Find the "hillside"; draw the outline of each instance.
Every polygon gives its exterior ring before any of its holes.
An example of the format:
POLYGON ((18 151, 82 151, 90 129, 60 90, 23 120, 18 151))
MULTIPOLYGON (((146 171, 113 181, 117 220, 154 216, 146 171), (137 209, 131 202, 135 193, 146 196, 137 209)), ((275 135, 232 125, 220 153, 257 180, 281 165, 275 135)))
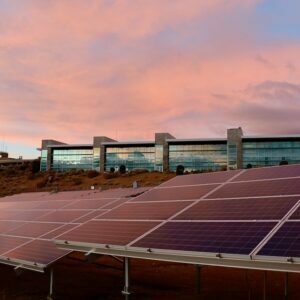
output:
POLYGON ((70 190, 90 189, 93 185, 95 189, 102 188, 102 189, 124 187, 132 187, 133 181, 138 181, 141 186, 155 186, 175 176, 175 173, 166 173, 141 171, 135 171, 125 174, 112 173, 100 174, 94 171, 86 171, 76 170, 62 173, 52 172, 38 173, 33 173, 30 165, 4 169, 0 169, 0 197, 17 193, 37 191, 70 190))

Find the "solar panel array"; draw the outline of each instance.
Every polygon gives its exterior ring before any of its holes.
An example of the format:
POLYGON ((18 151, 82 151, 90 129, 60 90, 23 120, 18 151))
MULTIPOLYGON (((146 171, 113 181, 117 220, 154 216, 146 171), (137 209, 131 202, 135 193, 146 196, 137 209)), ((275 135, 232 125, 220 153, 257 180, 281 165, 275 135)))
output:
POLYGON ((95 190, 52 193, 27 193, 5 197, 0 199, 0 261, 4 263, 21 266, 25 268, 41 271, 50 264, 69 253, 70 251, 57 248, 53 241, 57 236, 61 234, 77 227, 81 224, 110 210, 129 200, 131 196, 144 192, 147 188, 139 188, 137 189, 118 189, 101 191, 95 190))
MULTIPOLYGON (((298 264, 300 260, 300 165, 285 166, 179 176, 111 210, 100 215, 70 231, 55 238, 55 243, 61 248, 100 253, 117 250, 125 256, 130 256, 148 258, 155 258, 156 254, 167 254, 169 260, 188 262, 191 258, 211 256, 212 257, 237 259, 241 261, 264 261, 281 262, 280 266, 275 263, 273 269, 287 268, 285 264, 298 264)), ((300 272, 299 264, 292 270, 300 272)))

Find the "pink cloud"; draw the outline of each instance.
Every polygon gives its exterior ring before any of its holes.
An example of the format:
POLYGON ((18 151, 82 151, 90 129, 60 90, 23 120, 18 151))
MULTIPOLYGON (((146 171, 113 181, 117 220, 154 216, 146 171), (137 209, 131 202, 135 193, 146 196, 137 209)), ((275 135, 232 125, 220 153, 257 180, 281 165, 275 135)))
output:
POLYGON ((83 1, 29 1, 25 7, 19 7, 12 13, 1 16, 3 35, 0 40, 0 122, 7 139, 37 146, 42 138, 52 138, 69 142, 91 142, 92 135, 105 135, 122 139, 152 139, 155 131, 169 131, 179 137, 224 136, 227 127, 243 125, 248 132, 272 133, 276 131, 299 131, 300 124, 297 119, 288 126, 284 125, 283 119, 293 115, 295 104, 299 98, 300 73, 299 44, 257 43, 257 26, 247 24, 257 1, 227 1, 223 0, 205 1, 175 1, 168 1, 83 1), (285 117, 280 121, 281 129, 276 129, 270 116, 281 111, 285 117))

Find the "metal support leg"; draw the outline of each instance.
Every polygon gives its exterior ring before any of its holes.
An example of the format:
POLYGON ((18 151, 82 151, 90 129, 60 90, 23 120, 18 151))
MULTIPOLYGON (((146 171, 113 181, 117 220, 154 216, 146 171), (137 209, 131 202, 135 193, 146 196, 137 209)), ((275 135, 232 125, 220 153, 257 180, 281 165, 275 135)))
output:
POLYGON ((266 288, 267 282, 267 271, 264 271, 264 279, 263 294, 263 299, 266 300, 267 298, 266 299, 267 295, 267 286, 266 288))
POLYGON ((200 295, 201 291, 201 274, 202 266, 200 265, 196 265, 196 284, 197 290, 196 288, 197 294, 198 295, 200 295))
POLYGON ((285 279, 284 280, 285 284, 284 289, 284 296, 285 298, 283 299, 288 300, 288 274, 286 271, 285 275, 285 279))
POLYGON ((127 300, 129 299, 130 291, 129 293, 130 279, 129 273, 130 269, 130 261, 128 257, 125 257, 124 260, 124 288, 122 292, 123 295, 125 295, 125 299, 127 300))
POLYGON ((53 273, 53 268, 51 268, 50 271, 50 281, 49 294, 47 298, 49 300, 53 300, 53 276, 54 278, 53 273))

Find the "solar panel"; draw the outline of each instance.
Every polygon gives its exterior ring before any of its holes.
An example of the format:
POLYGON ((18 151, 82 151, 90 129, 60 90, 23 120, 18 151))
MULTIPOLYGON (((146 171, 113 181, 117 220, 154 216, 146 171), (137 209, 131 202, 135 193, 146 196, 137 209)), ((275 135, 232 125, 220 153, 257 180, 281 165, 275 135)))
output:
POLYGON ((246 173, 245 171, 232 181, 246 181, 255 180, 274 179, 278 178, 295 177, 299 177, 300 175, 300 165, 288 165, 286 166, 268 167, 264 168, 260 168, 248 169, 246 173))
POLYGON ((266 244, 259 252, 258 255, 272 256, 285 257, 300 257, 300 222, 293 222, 289 221, 284 223, 283 225, 266 244))
MULTIPOLYGON (((130 200, 124 204, 122 200, 118 202, 119 206, 66 233, 55 238, 55 243, 61 247, 67 249, 133 257, 205 264, 271 269, 275 270, 298 271, 297 265, 279 264, 274 261, 261 261, 262 254, 257 262, 256 256, 264 245, 268 246, 268 241, 275 231, 281 226, 297 207, 300 196, 300 176, 298 179, 299 166, 295 168, 283 167, 283 176, 280 172, 280 167, 276 167, 273 174, 271 168, 256 170, 244 170, 179 176, 160 186, 130 200)), ((298 218, 298 211, 291 216, 298 218)))
POLYGON ((292 179, 284 179, 261 181, 238 182, 236 183, 228 183, 219 189, 208 196, 207 198, 211 199, 216 198, 231 198, 252 197, 256 197, 286 195, 300 195, 300 178, 294 178, 292 179))
POLYGON ((292 215, 290 218, 290 219, 295 220, 300 220, 300 206, 292 215))
POLYGON ((177 176, 166 182, 160 185, 160 187, 173 187, 177 186, 196 185, 205 184, 222 183, 230 179, 234 176, 235 176, 242 171, 240 170, 237 170, 233 171, 226 171, 220 172, 204 173, 187 175, 181 176, 177 176))
POLYGON ((53 242, 49 241, 39 240, 34 240, 24 245, 6 253, 3 255, 11 260, 29 261, 34 264, 38 264, 47 265, 51 263, 68 254, 69 251, 58 249, 53 242))
POLYGON ((12 235, 19 236, 36 238, 53 230, 58 228, 60 226, 59 224, 51 223, 39 223, 29 222, 31 223, 26 223, 12 230, 7 232, 7 234, 12 235))
POLYGON ((265 198, 250 198, 218 200, 207 200, 201 201, 179 215, 174 219, 179 220, 273 220, 281 220, 286 214, 299 200, 299 196, 297 197, 287 197, 265 198))
POLYGON ((168 222, 162 226, 136 242, 131 246, 136 247, 172 250, 176 250, 219 253, 236 254, 249 254, 270 231, 276 223, 272 222, 188 222, 168 222))
POLYGON ((153 201, 174 200, 187 200, 198 199, 212 190, 218 186, 219 185, 213 184, 209 185, 195 186, 180 187, 166 188, 156 188, 133 199, 132 201, 153 201))
MULTIPOLYGON (((4 263, 19 265, 34 270, 40 270, 62 256, 68 254, 70 251, 59 250, 51 240, 56 237, 73 229, 80 224, 109 211, 109 207, 115 207, 121 204, 119 197, 129 197, 134 194, 142 192, 146 189, 119 189, 115 191, 108 190, 104 192, 98 191, 79 191, 52 193, 23 194, 0 198, 0 261, 4 263), (104 210, 98 208, 103 206, 108 207, 104 210)), ((131 198, 123 198, 122 203, 128 200, 131 198)))
POLYGON ((104 221, 90 221, 71 231, 58 237, 57 239, 69 241, 81 241, 87 243, 94 243, 106 245, 106 244, 113 245, 125 245, 139 236, 145 232, 156 226, 159 223, 155 222, 131 221, 104 221))
POLYGON ((185 201, 183 202, 161 202, 151 203, 153 202, 147 203, 126 203, 113 210, 110 211, 98 217, 100 219, 116 219, 139 220, 164 220, 169 218, 176 213, 180 211, 184 208, 194 202, 190 201, 185 201))

